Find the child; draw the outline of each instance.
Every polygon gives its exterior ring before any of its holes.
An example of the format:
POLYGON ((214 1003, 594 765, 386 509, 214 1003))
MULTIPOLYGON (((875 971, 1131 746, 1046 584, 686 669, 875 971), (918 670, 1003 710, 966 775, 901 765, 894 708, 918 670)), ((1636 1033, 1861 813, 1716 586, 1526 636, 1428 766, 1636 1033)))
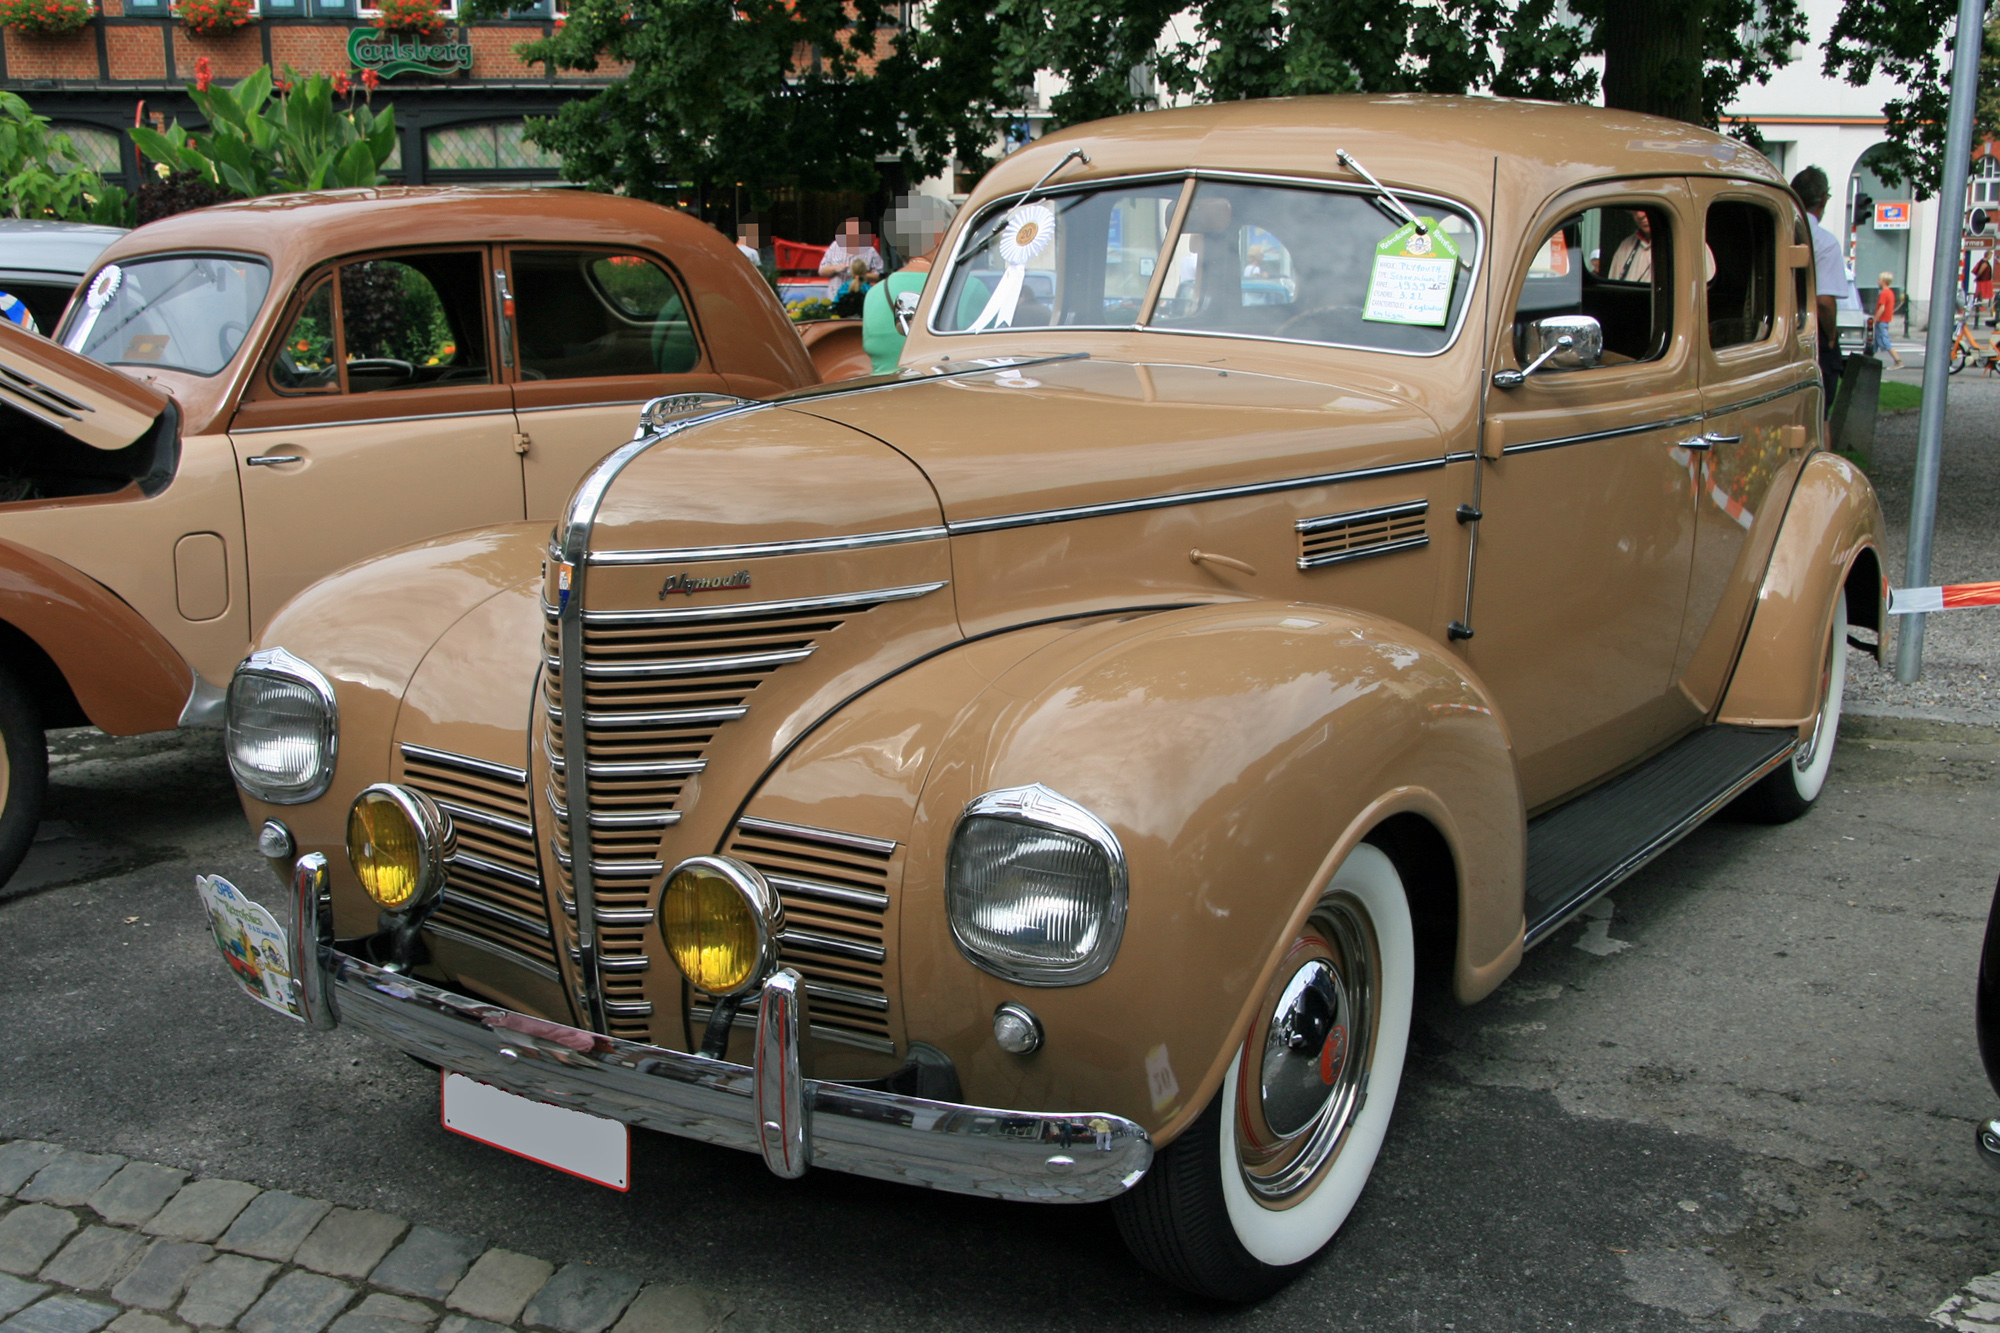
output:
POLYGON ((1893 275, 1887 271, 1879 275, 1879 287, 1875 305, 1872 338, 1872 350, 1879 354, 1886 352, 1892 359, 1897 368, 1902 368, 1904 364, 1890 342, 1889 327, 1895 313, 1897 298, 1893 286, 1893 275))

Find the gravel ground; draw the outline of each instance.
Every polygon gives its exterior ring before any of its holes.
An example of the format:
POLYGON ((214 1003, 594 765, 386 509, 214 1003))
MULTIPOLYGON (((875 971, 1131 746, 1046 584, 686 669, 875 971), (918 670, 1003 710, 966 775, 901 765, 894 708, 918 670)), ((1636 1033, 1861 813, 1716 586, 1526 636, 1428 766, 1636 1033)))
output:
MULTIPOLYGON (((1949 378, 1938 511, 1929 584, 2000 580, 2000 432, 2000 379, 1967 371, 1949 378)), ((1906 686, 1858 652, 1850 662, 1845 711, 2000 726, 2000 608, 1947 611, 1927 616, 1922 679, 1906 686)), ((1880 417, 1868 472, 1878 491, 1888 524, 1886 556, 1892 585, 1903 586, 1919 413, 1911 410, 1880 417)), ((1921 352, 1905 351, 1906 370, 1887 369, 1885 380, 1921 384, 1921 352)), ((1891 644, 1897 627, 1891 617, 1891 644)))

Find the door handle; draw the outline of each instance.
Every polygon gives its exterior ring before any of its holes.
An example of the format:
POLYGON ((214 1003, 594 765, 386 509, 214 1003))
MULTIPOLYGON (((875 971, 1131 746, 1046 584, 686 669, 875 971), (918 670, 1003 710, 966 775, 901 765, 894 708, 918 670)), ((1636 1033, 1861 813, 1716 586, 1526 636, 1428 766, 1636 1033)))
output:
POLYGON ((247 466, 273 466, 283 464, 304 462, 303 456, 295 455, 271 454, 273 455, 252 455, 245 460, 247 466))
POLYGON ((1743 437, 1739 434, 1728 435, 1712 432, 1707 432, 1700 438, 1711 446, 1719 444, 1733 444, 1740 443, 1743 437))
POLYGON ((1690 451, 1706 451, 1712 447, 1713 442, 1708 436, 1694 436, 1679 442, 1678 447, 1690 451))

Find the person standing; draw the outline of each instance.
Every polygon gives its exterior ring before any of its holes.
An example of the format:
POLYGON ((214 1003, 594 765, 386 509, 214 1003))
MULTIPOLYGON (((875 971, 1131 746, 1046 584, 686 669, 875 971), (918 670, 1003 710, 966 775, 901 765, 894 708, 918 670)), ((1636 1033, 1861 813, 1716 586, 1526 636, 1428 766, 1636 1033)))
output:
POLYGON ((1898 297, 1893 287, 1893 273, 1884 272, 1879 275, 1879 287, 1876 295, 1871 343, 1873 350, 1877 353, 1887 353, 1897 368, 1902 368, 1904 364, 1890 342, 1889 326, 1894 317, 1898 297))
POLYGON ((1820 221, 1831 195, 1827 174, 1819 166, 1809 166, 1792 178, 1791 185, 1811 219, 1817 297, 1816 308, 1819 339, 1819 359, 1823 384, 1823 412, 1829 415, 1842 370, 1838 342, 1838 311, 1843 308, 1860 311, 1859 301, 1847 272, 1840 242, 1820 221))
POLYGON ((885 223, 885 231, 900 250, 913 256, 903 268, 869 290, 863 307, 864 345, 876 374, 894 373, 905 341, 907 320, 915 308, 955 211, 946 201, 930 195, 916 194, 900 198, 885 223))
POLYGON ((1986 314, 1990 323, 1994 316, 1993 302, 1994 290, 1994 280, 1993 267, 1988 256, 1982 255, 1972 271, 1979 311, 1986 314))

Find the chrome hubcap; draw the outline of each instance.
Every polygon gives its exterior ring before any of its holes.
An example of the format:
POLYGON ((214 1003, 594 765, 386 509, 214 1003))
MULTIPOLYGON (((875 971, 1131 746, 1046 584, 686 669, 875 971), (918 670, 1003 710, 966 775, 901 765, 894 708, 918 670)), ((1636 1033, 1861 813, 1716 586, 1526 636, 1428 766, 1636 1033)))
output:
POLYGON ((1288 1207, 1308 1195, 1340 1148, 1365 1099, 1367 1070, 1375 1039, 1379 953, 1367 911, 1344 892, 1325 898, 1276 972, 1263 1014, 1243 1050, 1236 1109, 1239 1166, 1255 1198, 1272 1208, 1288 1207))

